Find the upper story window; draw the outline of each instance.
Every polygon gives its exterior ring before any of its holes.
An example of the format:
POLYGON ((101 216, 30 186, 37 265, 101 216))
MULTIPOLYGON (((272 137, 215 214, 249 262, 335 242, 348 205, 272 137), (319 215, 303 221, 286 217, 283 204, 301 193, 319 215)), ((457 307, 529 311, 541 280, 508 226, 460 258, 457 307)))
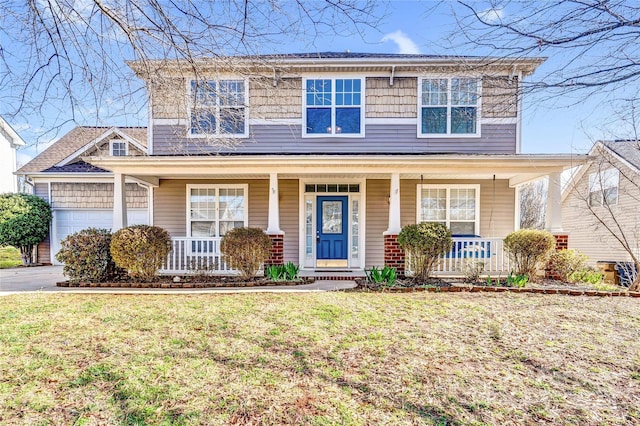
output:
POLYGON ((428 222, 441 223, 447 226, 454 235, 479 235, 479 195, 480 189, 479 185, 418 185, 418 222, 428 222))
POLYGON ((593 206, 614 205, 618 203, 619 183, 619 169, 611 168, 600 172, 589 174, 589 205, 593 206))
POLYGON ((191 87, 190 134, 195 135, 234 136, 247 136, 248 131, 247 126, 246 84, 244 80, 209 80, 207 81, 191 81, 191 87))
POLYGON ((419 136, 423 136, 470 135, 476 136, 480 135, 478 122, 479 114, 479 97, 480 85, 478 79, 470 78, 421 78, 420 85, 419 101, 420 105, 420 120, 419 136))
POLYGON ((363 80, 359 78, 353 79, 305 79, 305 121, 306 125, 303 134, 310 136, 360 136, 364 135, 363 126, 363 80))
POLYGON ((128 154, 128 143, 124 140, 120 140, 116 139, 110 141, 110 155, 113 156, 127 156, 128 154))

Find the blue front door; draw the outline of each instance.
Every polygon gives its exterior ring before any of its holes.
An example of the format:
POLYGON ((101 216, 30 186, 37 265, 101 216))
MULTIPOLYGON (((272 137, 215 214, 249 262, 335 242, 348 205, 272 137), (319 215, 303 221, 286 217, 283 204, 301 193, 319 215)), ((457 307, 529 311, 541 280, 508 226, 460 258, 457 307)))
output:
POLYGON ((317 196, 317 226, 316 235, 317 247, 316 254, 318 266, 347 266, 348 250, 348 196, 317 196))

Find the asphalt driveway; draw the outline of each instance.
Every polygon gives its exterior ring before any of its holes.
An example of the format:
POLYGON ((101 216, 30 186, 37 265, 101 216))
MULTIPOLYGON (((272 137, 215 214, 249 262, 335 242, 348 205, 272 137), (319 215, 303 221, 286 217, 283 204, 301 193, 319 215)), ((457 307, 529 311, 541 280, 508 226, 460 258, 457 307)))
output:
POLYGON ((0 292, 44 291, 58 291, 60 287, 56 287, 55 283, 66 280, 62 273, 63 266, 38 266, 36 267, 21 267, 5 269, 0 269, 0 292))

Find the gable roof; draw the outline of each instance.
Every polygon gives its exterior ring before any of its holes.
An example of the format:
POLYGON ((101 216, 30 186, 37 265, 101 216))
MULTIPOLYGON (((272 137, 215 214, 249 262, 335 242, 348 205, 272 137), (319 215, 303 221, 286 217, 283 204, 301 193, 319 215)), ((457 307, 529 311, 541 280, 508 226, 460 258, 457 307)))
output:
MULTIPOLYGON (((94 127, 78 126, 63 136, 58 140, 19 169, 16 173, 23 174, 42 172, 76 172, 81 171, 76 167, 65 168, 67 165, 63 167, 55 167, 61 162, 67 159, 75 153, 79 156, 84 152, 83 148, 98 138, 103 135, 107 135, 111 134, 110 130, 114 129, 128 136, 138 142, 139 145, 146 148, 147 144, 147 131, 146 127, 94 127)), ((82 170, 85 172, 90 170, 82 170)))
POLYGON ((623 160, 624 160, 636 169, 635 171, 640 172, 640 141, 634 140, 616 140, 612 141, 601 141, 602 145, 623 160))
POLYGON ((0 131, 4 134, 11 145, 12 148, 16 148, 20 146, 25 146, 26 144, 24 141, 11 126, 4 118, 0 116, 0 131))
POLYGON ((606 152, 626 166, 634 172, 640 174, 640 141, 636 140, 613 140, 609 141, 596 141, 588 153, 589 161, 578 168, 572 175, 562 193, 562 202, 566 199, 575 186, 582 178, 591 165, 606 152))

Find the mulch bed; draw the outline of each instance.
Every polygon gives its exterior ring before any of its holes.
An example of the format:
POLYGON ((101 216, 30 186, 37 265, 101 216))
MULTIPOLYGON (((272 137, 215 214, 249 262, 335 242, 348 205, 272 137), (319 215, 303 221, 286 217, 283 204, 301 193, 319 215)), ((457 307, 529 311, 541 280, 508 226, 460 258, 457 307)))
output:
POLYGON ((239 277, 223 276, 181 276, 179 282, 173 282, 173 276, 163 276, 152 282, 134 282, 125 280, 116 282, 97 283, 77 282, 64 281, 56 283, 58 287, 64 287, 123 288, 173 288, 198 289, 207 288, 238 287, 256 287, 293 286, 307 284, 314 282, 313 278, 305 277, 295 281, 272 281, 264 277, 260 277, 250 281, 243 280, 239 277))

